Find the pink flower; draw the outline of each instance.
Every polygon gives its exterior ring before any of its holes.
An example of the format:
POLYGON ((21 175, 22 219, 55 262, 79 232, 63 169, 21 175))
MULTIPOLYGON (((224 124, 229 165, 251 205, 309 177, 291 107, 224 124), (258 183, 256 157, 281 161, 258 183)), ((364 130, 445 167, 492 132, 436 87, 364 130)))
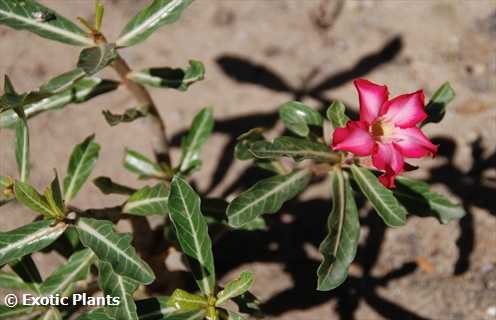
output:
POLYGON ((375 84, 367 80, 357 79, 354 84, 358 91, 360 108, 360 121, 348 121, 346 128, 338 128, 333 132, 332 146, 334 150, 349 151, 358 156, 372 156, 372 162, 375 167, 384 172, 379 178, 382 184, 390 189, 395 187, 394 178, 403 171, 405 165, 404 158, 420 158, 430 154, 434 156, 438 148, 424 135, 417 125, 426 119, 427 115, 424 110, 424 95, 422 90, 398 96, 388 101, 388 87, 375 84))

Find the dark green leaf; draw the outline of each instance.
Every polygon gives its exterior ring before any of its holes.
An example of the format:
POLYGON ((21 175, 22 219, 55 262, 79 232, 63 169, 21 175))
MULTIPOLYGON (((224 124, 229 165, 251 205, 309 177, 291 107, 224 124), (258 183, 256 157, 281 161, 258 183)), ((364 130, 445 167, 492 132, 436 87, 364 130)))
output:
POLYGON ((29 131, 27 122, 25 118, 17 123, 16 128, 16 147, 15 151, 17 164, 21 182, 26 182, 29 176, 30 169, 29 156, 29 131))
POLYGON ((344 104, 342 102, 338 101, 334 101, 329 107, 327 110, 326 115, 327 117, 331 122, 333 129, 345 127, 348 121, 350 120, 345 113, 346 108, 344 104))
POLYGON ((463 206, 454 203, 441 194, 429 190, 429 184, 406 177, 396 177, 396 188, 394 189, 394 193, 397 198, 407 209, 409 213, 421 215, 429 214, 432 215, 438 219, 441 224, 446 224, 454 220, 461 219, 466 213, 463 206))
POLYGON ((263 318, 264 316, 259 306, 259 302, 257 298, 250 292, 248 292, 250 291, 246 292, 240 296, 236 297, 233 298, 232 301, 237 304, 238 307, 240 312, 248 314, 256 318, 263 318))
POLYGON ((266 179, 260 181, 247 190, 243 192, 230 203, 227 209, 227 215, 229 220, 229 224, 233 227, 238 228, 251 221, 262 214, 269 213, 275 213, 280 209, 284 202, 292 198, 302 191, 306 187, 310 180, 311 175, 308 170, 300 170, 284 176, 276 176, 266 179))
POLYGON ((59 93, 72 87, 76 81, 80 80, 86 75, 83 69, 79 68, 70 71, 62 74, 53 78, 46 83, 41 86, 40 89, 41 92, 54 93, 59 93))
POLYGON ((116 306, 107 306, 106 309, 107 313, 117 320, 137 320, 138 318, 136 311, 136 306, 133 297, 133 293, 138 288, 139 283, 129 278, 119 275, 113 271, 112 266, 108 263, 100 260, 98 264, 99 272, 99 283, 105 295, 119 298, 119 304, 116 306))
POLYGON ((54 217, 57 215, 53 211, 45 197, 37 192, 33 187, 26 183, 20 181, 16 181, 14 187, 14 191, 18 202, 36 212, 41 214, 47 218, 54 217))
POLYGON ((73 254, 66 263, 55 270, 43 283, 40 288, 43 296, 52 296, 57 294, 61 294, 69 287, 73 286, 78 281, 85 280, 88 276, 90 272, 90 267, 96 258, 93 252, 89 249, 83 249, 73 254))
POLYGON ((353 178, 366 198, 370 201, 375 210, 387 225, 393 227, 403 226, 406 222, 406 217, 407 213, 404 207, 397 201, 392 192, 392 191, 386 188, 382 185, 374 174, 367 169, 352 165, 351 170, 353 178))
POLYGON ((57 172, 55 170, 55 177, 49 187, 45 190, 44 195, 45 200, 49 204, 53 217, 57 219, 63 219, 65 216, 64 210, 65 210, 62 193, 58 178, 57 172))
POLYGON ((151 4, 144 8, 132 19, 128 23, 124 28, 116 42, 117 46, 121 47, 135 45, 143 41, 159 28, 163 26, 174 22, 179 19, 182 12, 193 0, 154 0, 151 4))
POLYGON ((93 45, 93 40, 86 35, 85 32, 72 22, 61 16, 54 11, 39 4, 35 1, 29 0, 2 0, 0 3, 0 23, 19 30, 24 29, 32 32, 42 37, 53 40, 72 45, 84 46, 93 45))
POLYGON ((183 138, 181 145, 181 162, 179 170, 183 173, 188 173, 197 168, 201 165, 200 155, 202 147, 212 132, 214 124, 212 108, 204 108, 196 115, 192 123, 189 131, 185 138, 183 138))
POLYGON ((300 136, 305 137, 309 135, 310 131, 309 125, 321 127, 323 124, 323 119, 320 113, 307 106, 302 103, 295 101, 291 101, 282 105, 279 110, 279 115, 285 125, 287 129, 300 136))
POLYGON ((117 57, 117 52, 114 44, 104 44, 94 47, 86 48, 81 51, 77 65, 77 67, 82 69, 86 74, 90 76, 96 73, 104 68, 114 61, 117 57))
POLYGON ((455 97, 455 93, 448 81, 439 88, 436 91, 425 108, 425 110, 428 116, 422 123, 422 126, 428 123, 439 123, 443 118, 446 112, 446 108, 447 104, 451 102, 455 97))
POLYGON ((124 167, 128 170, 139 175, 139 177, 143 179, 154 178, 165 178, 166 174, 158 164, 149 159, 145 156, 138 152, 130 149, 126 149, 124 161, 124 167))
POLYGON ((351 187, 348 180, 340 169, 336 169, 331 174, 331 183, 332 189, 333 207, 327 222, 327 235, 320 245, 319 250, 324 258, 317 271, 318 281, 317 290, 324 291, 332 290, 344 282, 347 276, 348 268, 354 259, 356 254, 358 244, 360 228, 358 213, 351 187))
POLYGON ((189 86, 198 81, 203 80, 205 72, 204 66, 200 61, 190 60, 189 63, 190 66, 184 70, 179 68, 150 68, 139 71, 135 71, 128 74, 127 78, 135 82, 145 85, 162 88, 173 88, 182 91, 186 91, 189 87, 189 86))
POLYGON ((235 297, 239 296, 243 294, 250 289, 253 282, 253 274, 250 272, 242 272, 239 278, 236 279, 227 283, 223 290, 220 291, 217 295, 216 306, 220 305, 235 297))
POLYGON ((0 288, 9 289, 16 289, 28 291, 32 291, 32 284, 27 283, 20 277, 17 274, 3 271, 0 271, 0 288))
POLYGON ((214 292, 215 282, 215 273, 212 249, 212 244, 208 232, 207 223, 200 210, 200 198, 188 184, 187 182, 178 176, 175 176, 172 181, 170 189, 169 202, 169 216, 175 228, 177 237, 183 251, 187 256, 189 260, 191 269, 199 287, 205 295, 209 295, 214 292))
POLYGON ((159 183, 152 187, 146 186, 130 196, 123 209, 123 213, 125 213, 144 216, 157 214, 164 216, 168 213, 168 204, 169 188, 163 183, 159 183))
POLYGON ((265 138, 262 133, 263 133, 264 129, 260 128, 254 128, 244 133, 237 138, 238 143, 236 144, 234 152, 235 158, 239 160, 249 160, 254 158, 253 154, 249 150, 252 144, 258 141, 265 141, 265 138))
MULTIPOLYGON (((140 300, 136 301, 137 310, 138 314, 140 320, 184 320, 188 319, 186 315, 192 316, 192 311, 184 312, 179 311, 175 306, 171 306, 170 298, 166 296, 160 296, 162 297, 157 297, 140 300)), ((197 313, 199 311, 193 311, 193 314, 197 313)))
POLYGON ((132 109, 128 109, 123 113, 125 114, 114 114, 109 111, 110 110, 103 110, 102 113, 104 115, 105 119, 110 126, 115 126, 121 123, 128 123, 140 118, 144 117, 148 114, 144 111, 139 109, 131 108, 132 109))
POLYGON ((36 311, 36 307, 28 306, 18 305, 14 307, 9 307, 5 305, 0 305, 0 319, 10 320, 15 319, 21 316, 31 314, 36 311))
POLYGON ((282 157, 289 157, 294 158, 297 162, 306 159, 313 159, 319 161, 323 161, 335 163, 335 162, 339 161, 339 156, 331 151, 329 147, 323 144, 300 138, 282 136, 275 139, 272 143, 267 141, 259 141, 255 142, 249 147, 249 151, 257 158, 266 159, 272 159, 282 157))
POLYGON ((10 263, 12 269, 24 282, 28 286, 31 291, 37 293, 35 294, 41 295, 40 287, 40 283, 42 282, 41 276, 38 269, 31 256, 32 255, 26 255, 10 263))
POLYGON ((29 224, 14 230, 0 233, 0 266, 13 261, 31 253, 42 249, 46 247, 56 240, 66 229, 67 225, 63 223, 58 223, 56 224, 54 220, 44 220, 29 224))
POLYGON ((77 229, 80 239, 84 246, 90 248, 96 254, 99 259, 110 263, 114 271, 120 275, 128 277, 144 284, 148 284, 154 281, 155 277, 150 267, 142 260, 138 256, 135 250, 131 245, 131 234, 119 234, 115 232, 113 224, 109 221, 92 219, 93 218, 80 218, 77 224, 77 229))
POLYGON ((95 142, 94 135, 91 135, 80 144, 76 145, 72 152, 69 162, 66 176, 64 179, 64 198, 67 203, 72 200, 79 191, 91 173, 99 156, 100 146, 95 142))
POLYGON ((136 189, 131 188, 114 182, 108 177, 101 176, 94 179, 93 182, 98 189, 103 193, 106 194, 115 194, 130 195, 137 191, 136 190, 136 189))
MULTIPOLYGON (((114 90, 118 87, 118 83, 114 81, 100 79, 92 77, 88 77, 78 81, 70 88, 62 92, 52 95, 41 100, 24 105, 23 108, 27 118, 34 116, 43 112, 62 108, 71 103, 82 103, 98 95, 114 90)), ((19 119, 18 115, 12 110, 7 110, 7 111, 0 113, 0 128, 12 127, 19 119)))

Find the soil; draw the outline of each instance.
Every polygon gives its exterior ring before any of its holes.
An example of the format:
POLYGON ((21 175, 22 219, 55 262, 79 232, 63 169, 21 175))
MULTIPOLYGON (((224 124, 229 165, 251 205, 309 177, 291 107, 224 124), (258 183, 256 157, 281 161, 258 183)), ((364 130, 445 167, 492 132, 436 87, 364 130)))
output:
MULTIPOLYGON (((162 29, 143 44, 122 50, 123 57, 136 69, 154 66, 186 66, 190 58, 204 62, 207 71, 205 80, 192 86, 187 92, 159 89, 150 89, 167 123, 168 135, 174 144, 173 159, 178 161, 180 137, 198 110, 207 105, 215 106, 216 132, 205 148, 202 169, 193 176, 197 189, 212 196, 235 193, 254 182, 250 172, 237 181, 249 164, 231 160, 233 138, 250 128, 258 126, 273 127, 276 123, 278 105, 296 98, 322 111, 331 100, 338 99, 357 111, 357 97, 351 81, 359 76, 387 85, 392 95, 423 89, 428 97, 445 81, 450 81, 457 95, 442 123, 428 125, 425 131, 441 145, 438 158, 421 160, 421 168, 411 175, 430 181, 436 189, 447 194, 464 205, 469 214, 463 220, 442 226, 433 218, 410 217, 406 226, 398 229, 385 228, 372 210, 365 205, 361 210, 363 228, 357 261, 351 266, 349 279, 336 291, 315 292, 315 271, 320 259, 317 248, 324 235, 323 225, 330 208, 328 183, 316 183, 297 200, 291 202, 269 220, 270 232, 232 232, 221 238, 214 248, 218 270, 223 282, 233 278, 243 269, 257 272, 253 292, 260 300, 269 319, 313 320, 342 319, 387 319, 496 320, 496 143, 496 3, 492 1, 430 1, 220 0, 216 1, 196 0, 179 22, 162 29)), ((93 176, 108 176, 121 183, 137 187, 146 184, 121 167, 124 148, 129 147, 151 156, 150 131, 141 120, 110 128, 100 113, 108 108, 117 114, 136 105, 123 87, 115 92, 60 111, 42 114, 31 120, 32 183, 40 189, 49 183, 54 168, 64 174, 71 148, 93 132, 103 149, 93 176)), ((19 91, 34 89, 49 78, 74 68, 79 48, 48 41, 26 32, 18 32, 0 25, 0 74, 8 74, 19 91)), ((126 21, 137 12, 145 1, 106 1, 104 28, 107 38, 115 39, 126 21)), ((70 18, 83 17, 92 20, 93 1, 46 0, 41 2, 70 18)), ((89 182, 73 203, 83 208, 95 208, 120 204, 122 196, 104 196, 89 182)), ((0 174, 16 176, 12 131, 0 130, 0 174)), ((32 220, 34 216, 30 211, 11 203, 1 208, 0 230, 9 230, 32 220)), ((35 257, 45 276, 64 260, 60 257, 37 253, 35 257)), ((116 78, 110 70, 102 73, 103 77, 116 78)))

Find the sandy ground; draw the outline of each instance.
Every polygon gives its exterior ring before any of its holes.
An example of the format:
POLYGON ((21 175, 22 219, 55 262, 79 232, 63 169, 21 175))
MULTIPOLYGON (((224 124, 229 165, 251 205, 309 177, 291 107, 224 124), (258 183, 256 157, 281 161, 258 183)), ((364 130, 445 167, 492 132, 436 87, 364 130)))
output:
MULTIPOLYGON (((496 319, 496 170, 495 140, 496 136, 496 3, 492 1, 394 1, 240 0, 197 0, 178 23, 163 29, 145 43, 121 52, 135 69, 153 66, 185 66, 190 58, 204 61, 207 70, 206 79, 183 93, 169 90, 151 89, 152 94, 167 122, 168 132, 175 145, 173 156, 177 161, 179 136, 200 107, 214 105, 217 132, 206 146, 203 169, 193 176, 198 189, 215 196, 232 192, 251 183, 248 178, 232 186, 247 165, 222 157, 232 151, 232 138, 252 126, 274 126, 277 106, 296 97, 316 108, 325 108, 329 100, 339 99, 356 109, 357 101, 351 79, 361 76, 388 85, 393 95, 423 88, 428 96, 447 79, 458 93, 444 121, 438 125, 429 125, 425 131, 442 145, 437 159, 422 161, 422 169, 413 174, 427 179, 462 203, 470 213, 462 222, 441 226, 432 218, 411 217, 406 226, 396 230, 386 229, 368 207, 362 208, 362 245, 347 282, 337 290, 329 293, 315 293, 315 271, 320 259, 316 248, 324 236, 322 226, 330 207, 327 183, 315 183, 299 200, 288 203, 281 214, 270 219, 271 232, 244 233, 234 232, 225 236, 215 247, 217 267, 224 281, 235 277, 240 270, 247 269, 257 272, 253 291, 260 299, 270 319, 312 320, 323 319, 430 319, 449 320, 496 319)), ((106 175, 117 181, 137 187, 144 184, 120 167, 124 147, 131 147, 151 156, 150 132, 141 121, 110 128, 104 120, 100 111, 107 108, 117 112, 133 107, 133 101, 124 89, 95 99, 88 103, 41 115, 30 121, 33 162, 31 182, 40 189, 50 182, 53 167, 63 174, 72 146, 94 132, 103 149, 93 176, 106 175)), ((73 68, 79 49, 41 39, 26 32, 17 32, 2 26, 0 30, 0 74, 8 74, 20 91, 35 88, 48 78, 73 68)), ((108 39, 115 39, 124 24, 145 1, 104 1, 107 7, 104 27, 108 39)), ((40 1, 72 19, 77 15, 91 19, 92 1, 45 0, 40 1)), ((0 169, 2 174, 16 175, 12 131, 2 130, 0 134, 0 169)), ((103 197, 93 185, 87 184, 74 203, 84 208, 117 204, 123 199, 117 196, 103 197)), ((31 212, 13 204, 1 208, 0 230, 9 230, 33 219, 31 212)), ((35 257, 46 274, 62 260, 40 254, 35 257)), ((110 69, 101 76, 114 77, 110 69)))

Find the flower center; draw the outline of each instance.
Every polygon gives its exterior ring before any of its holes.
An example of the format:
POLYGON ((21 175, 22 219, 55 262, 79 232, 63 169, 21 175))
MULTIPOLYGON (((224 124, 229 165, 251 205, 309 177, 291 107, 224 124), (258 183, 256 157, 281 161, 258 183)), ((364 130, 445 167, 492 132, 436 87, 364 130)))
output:
POLYGON ((370 131, 375 140, 383 140, 387 138, 392 134, 394 129, 394 125, 381 119, 380 119, 376 121, 371 125, 370 131))

